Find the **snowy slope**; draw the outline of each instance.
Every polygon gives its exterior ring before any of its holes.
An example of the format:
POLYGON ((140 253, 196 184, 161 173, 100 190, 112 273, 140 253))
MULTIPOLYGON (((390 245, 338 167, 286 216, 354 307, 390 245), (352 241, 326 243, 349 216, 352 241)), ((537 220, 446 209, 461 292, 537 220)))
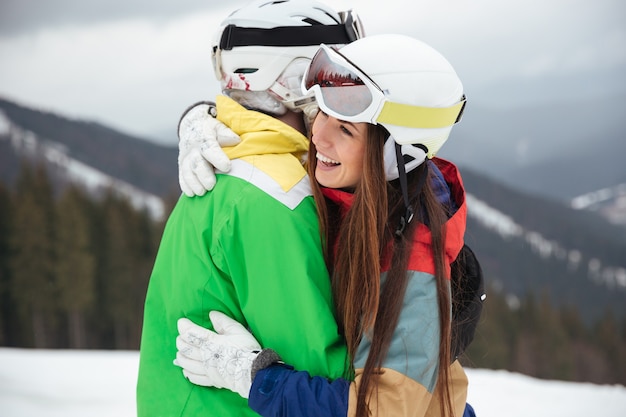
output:
MULTIPOLYGON (((0 416, 5 417, 130 417, 135 415, 135 384, 138 366, 138 353, 126 351, 55 351, 0 348, 0 416)), ((538 380, 522 375, 508 372, 477 369, 467 369, 470 382, 469 401, 476 409, 478 417, 554 417, 558 416, 579 417, 598 415, 605 417, 622 417, 626 415, 626 387, 538 380)))
POLYGON ((127 182, 114 177, 82 162, 72 157, 69 149, 62 144, 40 137, 34 133, 15 124, 0 109, 0 140, 8 140, 16 154, 22 156, 31 156, 36 155, 43 158, 49 166, 69 182, 80 184, 89 190, 94 192, 112 187, 123 196, 129 199, 132 205, 139 210, 146 209, 151 214, 153 218, 160 219, 164 216, 164 204, 160 197, 145 191, 127 182))
MULTIPOLYGON (((573 270, 586 266, 589 279, 610 289, 616 289, 620 291, 626 290, 626 266, 605 264, 598 258, 590 256, 565 242, 561 243, 547 238, 537 231, 527 229, 508 215, 491 206, 486 202, 479 199, 470 193, 467 193, 468 216, 478 221, 481 225, 499 235, 504 239, 509 240, 517 239, 527 242, 535 253, 542 259, 552 258, 566 265, 569 270, 573 270)), ((579 204, 583 204, 582 199, 579 204)))

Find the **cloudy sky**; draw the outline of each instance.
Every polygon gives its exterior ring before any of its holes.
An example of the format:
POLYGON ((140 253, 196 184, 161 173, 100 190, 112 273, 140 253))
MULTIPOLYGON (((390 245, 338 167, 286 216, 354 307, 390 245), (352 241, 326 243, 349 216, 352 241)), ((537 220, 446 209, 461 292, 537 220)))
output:
MULTIPOLYGON (((68 117, 98 121, 128 133, 143 136, 169 136, 175 141, 175 126, 182 110, 195 101, 214 97, 220 91, 210 65, 209 43, 215 29, 223 18, 247 1, 183 0, 93 0, 0 0, 0 96, 28 106, 55 112, 68 117)), ((368 34, 396 32, 417 37, 437 48, 452 62, 463 81, 470 100, 488 106, 513 106, 542 101, 626 92, 626 3, 620 0, 329 0, 337 10, 352 8, 361 16, 368 34)))

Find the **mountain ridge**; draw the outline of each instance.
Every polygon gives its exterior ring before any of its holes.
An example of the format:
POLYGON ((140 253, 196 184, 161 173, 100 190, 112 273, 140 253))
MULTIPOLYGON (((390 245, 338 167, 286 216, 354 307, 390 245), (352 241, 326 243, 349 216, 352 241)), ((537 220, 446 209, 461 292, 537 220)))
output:
MULTIPOLYGON (((467 240, 481 260, 488 285, 515 297, 521 297, 530 292, 546 293, 555 305, 577 305, 587 320, 595 320, 609 306, 620 316, 626 316, 626 307, 623 302, 626 289, 626 233, 594 212, 575 210, 562 201, 515 188, 471 166, 466 166, 462 159, 459 164, 468 193, 468 217, 467 240)), ((101 173, 100 187, 106 183, 119 189, 127 187, 125 194, 145 203, 151 199, 162 201, 169 196, 180 194, 177 182, 177 149, 130 136, 93 122, 73 121, 58 115, 34 110, 0 99, 0 160, 0 180, 10 185, 17 174, 21 158, 28 156, 27 150, 45 149, 46 163, 55 170, 57 177, 66 175, 65 181, 86 181, 87 171, 101 173), (71 166, 83 164, 78 174, 70 178, 71 166)), ((154 213, 158 217, 158 206, 154 213)))

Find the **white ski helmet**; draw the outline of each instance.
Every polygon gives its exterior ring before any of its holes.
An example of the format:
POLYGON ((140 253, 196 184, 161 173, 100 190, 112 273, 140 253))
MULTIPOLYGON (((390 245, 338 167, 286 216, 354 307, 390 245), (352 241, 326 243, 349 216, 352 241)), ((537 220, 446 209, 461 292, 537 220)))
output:
POLYGON ((243 103, 276 114, 283 114, 287 109, 294 110, 301 109, 313 100, 303 96, 300 86, 302 74, 321 43, 344 45, 362 37, 362 29, 359 18, 351 12, 337 12, 322 3, 312 0, 256 0, 237 10, 224 20, 215 36, 212 51, 213 65, 217 79, 221 82, 224 93, 243 103))
POLYGON ((353 122, 366 122, 383 125, 398 145, 417 145, 424 150, 426 157, 432 158, 446 141, 452 128, 461 118, 465 104, 462 84, 451 64, 437 51, 423 42, 405 35, 376 35, 365 37, 343 47, 337 51, 323 45, 313 60, 303 80, 303 89, 308 92, 314 91, 320 108, 334 117, 353 122))
MULTIPOLYGON (((435 155, 447 139, 453 126, 460 120, 465 106, 465 98, 462 84, 450 63, 438 52, 421 41, 402 35, 376 35, 362 38, 337 50, 322 44, 303 77, 302 88, 307 93, 313 93, 320 109, 331 116, 349 122, 365 122, 384 126, 390 134, 384 146, 384 161, 387 180, 399 179, 406 211, 401 218, 396 234, 400 237, 413 218, 415 211, 410 202, 406 173, 435 155)), ((423 175, 414 193, 420 193, 427 175, 423 175)))

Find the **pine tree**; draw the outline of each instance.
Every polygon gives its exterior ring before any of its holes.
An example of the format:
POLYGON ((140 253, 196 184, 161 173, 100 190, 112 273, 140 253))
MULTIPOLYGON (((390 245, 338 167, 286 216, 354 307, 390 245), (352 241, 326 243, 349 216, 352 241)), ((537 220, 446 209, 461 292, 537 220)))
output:
POLYGON ((104 250, 101 279, 102 291, 103 311, 110 322, 113 340, 113 347, 119 349, 127 349, 130 345, 133 318, 134 305, 136 301, 133 296, 133 281, 135 277, 135 267, 137 260, 137 254, 133 244, 134 236, 138 231, 134 222, 135 218, 135 211, 127 200, 117 196, 111 191, 105 199, 104 204, 104 225, 103 246, 104 250))
POLYGON ((624 375, 626 355, 625 357, 624 337, 621 333, 619 322, 611 310, 607 310, 602 318, 595 327, 593 333, 593 338, 594 344, 600 351, 604 352, 610 362, 609 367, 610 371, 603 382, 616 383, 623 383, 626 378, 624 375))
POLYGON ((131 316, 131 332, 129 341, 130 345, 129 348, 138 349, 140 344, 144 305, 149 279, 153 267, 156 254, 160 240, 162 225, 154 222, 147 211, 135 212, 136 222, 135 220, 136 230, 132 244, 135 252, 137 256, 133 273, 132 284, 132 296, 133 296, 131 316))
POLYGON ((54 202, 51 185, 46 172, 42 165, 33 170, 27 163, 23 163, 21 172, 17 182, 14 204, 14 213, 13 232, 11 242, 12 255, 11 268, 11 291, 21 325, 20 328, 25 329, 24 344, 40 348, 53 347, 56 324, 56 297, 54 281, 53 245, 54 237, 54 202))
POLYGON ((12 332, 13 324, 9 317, 13 308, 13 304, 10 295, 10 258, 11 260, 10 247, 11 227, 13 216, 11 208, 11 196, 8 189, 0 182, 0 346, 12 345, 12 332))
POLYGON ((107 283, 108 270, 107 265, 108 261, 108 257, 106 253, 107 230, 107 225, 105 219, 105 202, 97 199, 91 199, 86 209, 89 220, 91 241, 90 243, 94 256, 95 265, 94 282, 96 296, 93 309, 88 315, 89 329, 89 343, 94 346, 105 349, 113 348, 111 332, 112 323, 106 312, 106 302, 104 298, 105 290, 107 283))
POLYGON ((75 186, 69 186, 58 201, 56 215, 57 238, 56 243, 56 282, 58 291, 60 310, 67 316, 69 345, 70 348, 87 348, 86 319, 86 312, 93 307, 95 296, 95 259, 91 246, 90 226, 86 211, 87 204, 84 194, 75 186))

